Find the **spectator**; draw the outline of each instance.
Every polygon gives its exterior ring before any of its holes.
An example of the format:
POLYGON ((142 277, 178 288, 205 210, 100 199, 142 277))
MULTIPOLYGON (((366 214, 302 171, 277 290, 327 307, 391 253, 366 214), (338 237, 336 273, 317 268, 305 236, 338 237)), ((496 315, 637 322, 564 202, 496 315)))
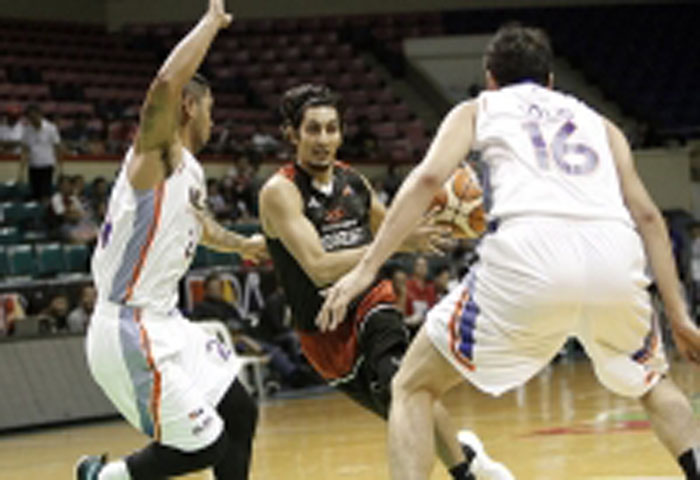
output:
POLYGON ((245 329, 244 327, 242 314, 235 303, 230 302, 224 299, 223 285, 223 281, 218 274, 214 273, 207 276, 204 281, 204 296, 203 300, 195 305, 192 314, 192 319, 203 320, 218 320, 226 324, 227 326, 235 335, 242 334, 245 329))
POLYGON ((407 294, 406 284, 408 277, 406 272, 401 267, 396 267, 391 276, 393 289, 397 298, 396 305, 403 315, 405 316, 406 312, 407 294))
POLYGON ((26 316, 25 311, 26 300, 19 293, 2 293, 0 296, 0 336, 13 334, 15 322, 24 320, 26 316))
POLYGON ((20 120, 21 114, 21 108, 15 105, 7 106, 5 111, 0 116, 0 152, 17 153, 21 153, 21 142, 23 134, 23 124, 20 120))
POLYGON ((202 301, 195 305, 192 314, 192 320, 218 320, 224 322, 231 331, 236 350, 240 353, 248 353, 256 355, 270 355, 270 365, 275 372, 280 375, 283 382, 294 388, 308 384, 312 378, 305 366, 296 362, 285 353, 280 347, 252 337, 247 334, 252 330, 246 322, 238 308, 235 304, 224 299, 222 278, 214 272, 205 278, 205 295, 202 301))
POLYGON ((96 288, 90 284, 82 288, 79 304, 69 314, 67 318, 67 327, 69 332, 76 333, 82 333, 86 332, 91 316, 93 312, 96 300, 96 288))
POLYGON ((272 135, 264 131, 264 125, 258 124, 255 132, 251 138, 251 143, 253 150, 264 156, 276 154, 275 153, 280 149, 281 145, 279 141, 272 135))
POLYGON ((426 258, 422 256, 417 256, 414 261, 413 272, 412 276, 406 281, 406 323, 413 332, 417 332, 424 320, 427 312, 436 302, 436 297, 434 285, 427 279, 428 271, 428 264, 426 258))
POLYGON ((41 325, 47 325, 50 331, 63 331, 67 330, 67 318, 69 311, 69 301, 67 295, 64 293, 59 293, 51 299, 48 305, 38 315, 46 321, 41 323, 41 325))
POLYGON ((109 196, 109 185, 104 177, 99 176, 94 179, 89 190, 88 200, 90 209, 93 213, 95 221, 100 224, 103 221, 109 196))
POLYGON ((62 133, 63 138, 69 150, 76 154, 85 154, 90 152, 90 144, 92 137, 87 125, 87 120, 85 115, 80 115, 76 120, 72 126, 64 130, 62 133))
POLYGON ((50 208, 50 214, 54 228, 62 239, 68 242, 73 243, 87 244, 91 242, 96 238, 98 231, 97 225, 86 210, 75 193, 75 186, 72 180, 64 175, 59 178, 58 191, 51 197, 50 208))
POLYGON ((23 179, 24 168, 28 163, 29 181, 33 198, 46 203, 51 196, 54 170, 57 165, 60 170, 60 164, 64 150, 57 127, 51 122, 43 117, 38 105, 28 105, 25 113, 28 121, 23 128, 21 141, 23 149, 19 175, 23 179))
POLYGON ((388 195, 390 204, 398 190, 403 180, 401 176, 397 173, 396 166, 397 165, 391 164, 387 167, 387 173, 383 181, 384 189, 388 195))
POLYGON ((383 182, 381 178, 373 178, 372 185, 377 199, 383 206, 388 206, 389 202, 389 195, 385 189, 383 182))
POLYGON ((207 179, 207 206, 218 221, 224 221, 230 218, 232 210, 230 205, 225 199, 221 192, 218 181, 213 178, 207 179))
POLYGON ((438 268, 435 273, 433 280, 436 302, 438 301, 448 294, 451 289, 455 287, 457 282, 454 281, 451 276, 449 267, 445 265, 438 268))
POLYGON ((269 343, 277 345, 283 349, 290 357, 301 360, 301 351, 299 341, 291 328, 291 313, 286 301, 283 288, 278 284, 275 289, 267 298, 261 314, 260 324, 256 330, 256 336, 269 343))

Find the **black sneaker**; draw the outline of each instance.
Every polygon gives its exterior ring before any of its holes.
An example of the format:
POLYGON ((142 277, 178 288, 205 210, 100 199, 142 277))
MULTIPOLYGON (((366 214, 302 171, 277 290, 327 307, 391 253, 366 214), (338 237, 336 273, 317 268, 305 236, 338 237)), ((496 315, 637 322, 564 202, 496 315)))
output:
POLYGON ((100 472, 104 467, 107 462, 107 455, 105 454, 99 456, 95 455, 87 455, 80 458, 76 464, 75 468, 76 480, 97 480, 100 472))

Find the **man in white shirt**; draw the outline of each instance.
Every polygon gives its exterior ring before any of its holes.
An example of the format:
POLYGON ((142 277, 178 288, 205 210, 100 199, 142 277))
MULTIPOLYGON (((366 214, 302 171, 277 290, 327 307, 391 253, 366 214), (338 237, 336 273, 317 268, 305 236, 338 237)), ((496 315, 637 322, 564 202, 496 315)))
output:
POLYGON ((0 151, 8 153, 21 153, 20 143, 23 133, 23 125, 20 120, 21 112, 21 108, 16 105, 9 105, 0 116, 0 151))
POLYGON ((29 181, 33 198, 46 202, 51 195, 54 170, 63 152, 60 136, 57 127, 43 116, 38 106, 31 104, 25 110, 27 121, 22 133, 21 142, 23 149, 19 175, 21 179, 26 164, 28 163, 29 181))

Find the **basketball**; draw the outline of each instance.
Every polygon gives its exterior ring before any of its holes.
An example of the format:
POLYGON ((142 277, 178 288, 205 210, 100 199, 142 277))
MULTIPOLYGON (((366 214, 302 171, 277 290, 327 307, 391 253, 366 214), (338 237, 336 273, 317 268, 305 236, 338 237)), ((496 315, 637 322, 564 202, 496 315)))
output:
POLYGON ((447 225, 452 229, 453 236, 460 238, 475 238, 481 235, 485 230, 486 225, 483 204, 483 193, 475 172, 468 166, 462 166, 457 169, 431 201, 430 210, 435 211, 435 219, 438 224, 447 225))

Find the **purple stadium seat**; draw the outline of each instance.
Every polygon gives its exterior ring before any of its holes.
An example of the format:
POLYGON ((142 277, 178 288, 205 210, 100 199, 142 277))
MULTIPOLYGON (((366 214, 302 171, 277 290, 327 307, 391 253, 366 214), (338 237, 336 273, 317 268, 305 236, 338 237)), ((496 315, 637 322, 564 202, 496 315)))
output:
POLYGON ((364 91, 350 91, 345 96, 345 100, 348 105, 365 105, 368 103, 369 99, 367 95, 364 91))

